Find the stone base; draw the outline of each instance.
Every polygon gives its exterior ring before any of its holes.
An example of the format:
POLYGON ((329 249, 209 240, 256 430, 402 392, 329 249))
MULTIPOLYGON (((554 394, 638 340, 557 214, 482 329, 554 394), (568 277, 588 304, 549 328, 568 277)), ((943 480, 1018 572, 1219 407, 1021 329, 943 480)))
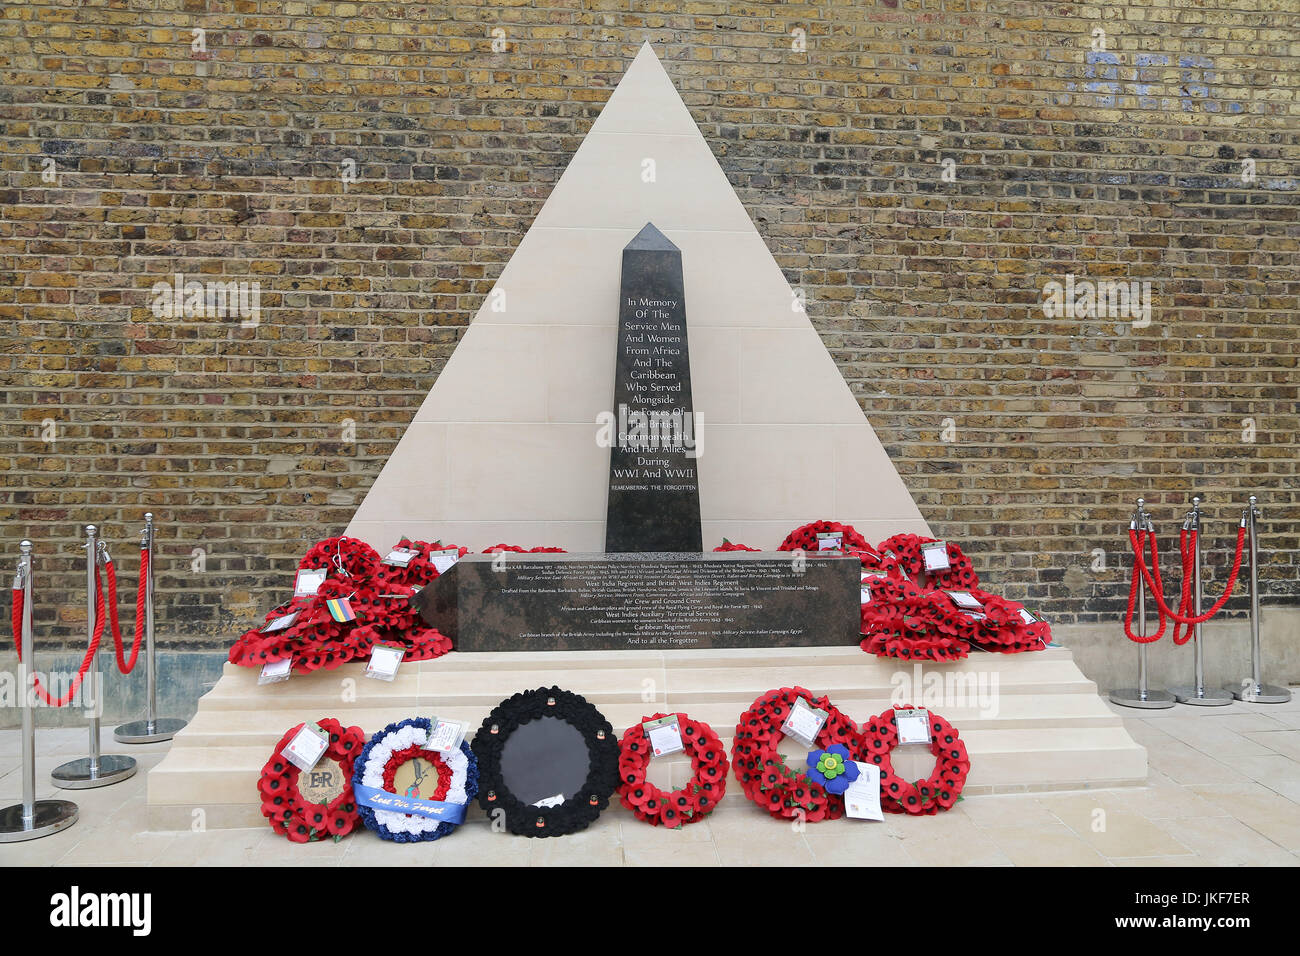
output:
MULTIPOLYGON (((1138 647, 1124 637, 1120 621, 1097 624, 1051 625, 1055 640, 1069 646, 1080 669, 1104 691, 1135 686, 1138 667, 1138 647)), ((1248 619, 1239 617, 1231 619, 1217 618, 1203 626, 1205 676, 1207 686, 1216 688, 1230 683, 1236 685, 1251 672, 1251 639, 1248 619)), ((1264 680, 1283 686, 1300 682, 1300 608, 1270 606, 1263 609, 1260 633, 1264 680)), ((1149 686, 1156 688, 1190 684, 1194 678, 1194 646, 1190 643, 1178 647, 1171 642, 1172 623, 1163 638, 1148 647, 1149 686)), ((1152 618, 1150 628, 1156 627, 1152 618)))
MULTIPOLYGON (((1119 620, 1098 624, 1052 624, 1053 637, 1070 649, 1077 667, 1103 692, 1134 685, 1137 671, 1137 651, 1123 636, 1119 620)), ((187 720, 195 714, 197 701, 222 675, 227 651, 173 650, 159 650, 158 714, 187 720)), ((1280 685, 1300 684, 1300 642, 1294 638, 1300 631, 1300 607, 1266 606, 1261 631, 1265 680, 1280 685)), ((1249 622, 1241 617, 1205 624, 1207 686, 1218 687, 1248 675, 1250 667, 1249 622)), ((110 727, 143 716, 145 684, 142 664, 128 677, 119 676, 108 655, 102 652, 101 669, 105 676, 104 723, 110 727)), ((1187 683, 1192 679, 1192 646, 1172 647, 1168 634, 1150 648, 1149 675, 1154 688, 1187 683)), ((80 707, 59 708, 39 707, 36 711, 37 728, 85 726, 85 717, 80 707)), ((38 653, 40 670, 70 673, 80 664, 80 653, 38 653)), ((20 726, 20 709, 0 707, 0 729, 20 726)), ((11 652, 0 652, 0 671, 16 672, 17 660, 11 652)))
MULTIPOLYGON (((684 711, 711 724, 728 746, 739 714, 766 689, 797 684, 822 693, 858 723, 888 707, 895 688, 908 687, 908 698, 943 714, 959 729, 973 760, 967 793, 1068 789, 1144 783, 1147 771, 1146 750, 1135 743, 1063 647, 1022 655, 977 653, 961 663, 916 665, 870 657, 852 647, 820 648, 450 654, 438 660, 404 665, 393 683, 364 678, 362 663, 259 687, 255 670, 227 665, 222 679, 201 699, 195 719, 175 737, 167 757, 148 775, 149 822, 152 829, 189 829, 201 807, 207 828, 263 825, 255 782, 283 732, 298 722, 332 716, 372 734, 394 720, 431 713, 469 721, 475 731, 492 706, 517 691, 555 684, 588 697, 620 731, 655 711, 684 711), (947 691, 925 690, 941 680, 947 691)), ((909 753, 898 769, 918 777, 926 770, 909 753)), ((686 770, 683 765, 658 771, 674 779, 686 770)), ((732 777, 727 799, 743 799, 732 777)))

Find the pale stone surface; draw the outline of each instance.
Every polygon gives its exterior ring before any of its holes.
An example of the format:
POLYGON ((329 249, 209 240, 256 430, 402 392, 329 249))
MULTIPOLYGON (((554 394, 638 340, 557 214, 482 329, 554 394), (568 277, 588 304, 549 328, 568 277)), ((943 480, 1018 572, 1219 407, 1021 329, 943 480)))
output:
MULTIPOLYGON (((256 670, 227 665, 219 683, 203 700, 191 724, 178 734, 163 766, 150 775, 149 794, 160 826, 187 825, 175 807, 204 806, 214 826, 245 825, 247 817, 217 809, 237 805, 255 809, 255 782, 267 754, 289 726, 327 714, 371 732, 411 714, 433 712, 478 726, 489 709, 521 688, 559 685, 586 696, 620 731, 658 710, 680 710, 712 725, 728 747, 739 715, 764 689, 795 684, 824 692, 850 717, 860 722, 888 708, 896 691, 908 685, 928 703, 958 726, 974 762, 967 790, 972 795, 1010 787, 1049 788, 1144 780, 1147 754, 1130 738, 1121 718, 1105 707, 1062 647, 1024 655, 976 654, 960 662, 922 666, 866 656, 855 646, 806 648, 448 654, 438 660, 406 664, 392 684, 362 678, 362 663, 295 677, 282 684, 258 686, 256 670)), ((920 775, 928 769, 900 754, 900 771, 920 775)))
MULTIPOLYGON (((1145 786, 1053 793, 966 796, 949 812, 931 817, 887 817, 883 824, 844 820, 806 825, 801 832, 744 801, 733 778, 718 809, 703 821, 675 832, 646 826, 614 803, 588 832, 556 840, 537 841, 493 832, 486 818, 477 812, 449 839, 402 846, 360 832, 336 844, 293 845, 254 818, 241 829, 194 831, 188 810, 175 818, 176 832, 149 829, 157 808, 146 812, 144 772, 122 784, 94 791, 56 792, 82 805, 80 822, 51 838, 0 848, 5 865, 84 864, 96 865, 527 866, 590 862, 604 865, 685 867, 769 863, 831 866, 994 865, 1183 866, 1300 865, 1300 793, 1287 783, 1197 784, 1185 787, 1155 770, 1145 786), (1105 810, 1105 830, 1093 831, 1096 808, 1105 810)), ((1148 747, 1153 763, 1163 762, 1163 748, 1200 752, 1236 742, 1223 734, 1300 711, 1286 704, 1281 710, 1262 708, 1231 714, 1197 710, 1184 741, 1155 730, 1159 718, 1125 718, 1148 747)), ((37 795, 56 795, 46 776, 52 765, 85 748, 84 730, 43 731, 37 795)), ((155 763, 169 748, 165 743, 131 750, 144 762, 155 763)), ((0 796, 16 797, 21 783, 13 770, 0 777, 0 796)), ((0 731, 0 754, 17 753, 17 731, 0 731)))
POLYGON ((1107 866, 1107 860, 1063 824, 1057 823, 1043 826, 1023 827, 1005 827, 989 831, 993 842, 1017 866, 1107 866))
POLYGON ((650 220, 682 250, 693 392, 706 431, 699 473, 706 548, 726 538, 773 549, 791 528, 822 517, 851 522, 875 542, 899 531, 926 533, 929 529, 814 328, 729 183, 649 44, 640 51, 512 257, 346 531, 384 549, 404 534, 459 543, 475 550, 500 542, 603 551, 609 451, 596 443, 596 415, 612 406, 620 249, 650 220))
MULTIPOLYGON (((1135 687, 1137 676, 1137 648, 1124 637, 1119 617, 1105 624, 1071 625, 1054 628, 1058 638, 1072 648, 1081 669, 1104 690, 1135 687)), ((1229 620, 1219 617, 1203 626, 1206 685, 1213 688, 1238 682, 1250 672, 1251 647, 1249 621, 1239 618, 1229 620)), ((1264 681, 1282 685, 1300 682, 1300 656, 1296 634, 1300 632, 1300 607, 1267 607, 1262 608, 1261 644, 1264 681)), ((1193 679, 1193 646, 1174 646, 1167 631, 1165 638, 1148 646, 1149 687, 1158 688, 1189 684, 1193 679)), ((1016 600, 1024 599, 1016 579, 999 575, 989 589, 1016 600)), ((1227 608, 1243 612, 1250 603, 1240 584, 1227 608)), ((1113 586, 1122 594, 1127 595, 1127 577, 1113 586)), ((1273 714, 1280 705, 1270 705, 1260 713, 1273 714)), ((1176 714, 1177 708, 1148 714, 1176 714)), ((1125 554, 1125 576, 1130 566, 1125 554)), ((1165 581, 1172 594, 1174 585, 1165 581)), ((1153 615, 1150 629, 1155 630, 1153 615)))

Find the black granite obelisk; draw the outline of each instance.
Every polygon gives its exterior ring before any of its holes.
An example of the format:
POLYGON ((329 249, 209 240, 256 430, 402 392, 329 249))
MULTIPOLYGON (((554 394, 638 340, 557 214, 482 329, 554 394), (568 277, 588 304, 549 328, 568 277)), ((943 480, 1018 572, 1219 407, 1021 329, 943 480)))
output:
POLYGON ((692 401, 681 251, 650 222, 623 250, 611 450, 605 552, 700 552, 702 548, 697 466, 698 436, 692 401))

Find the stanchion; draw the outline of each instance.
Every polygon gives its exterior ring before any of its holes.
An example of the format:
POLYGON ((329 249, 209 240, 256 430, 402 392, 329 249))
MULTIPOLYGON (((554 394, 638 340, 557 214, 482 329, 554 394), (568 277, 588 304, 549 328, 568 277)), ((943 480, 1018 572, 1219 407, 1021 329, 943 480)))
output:
POLYGON ((1262 677, 1262 657, 1260 637, 1260 613, 1258 574, 1258 548, 1256 526, 1258 513, 1256 496, 1252 495, 1245 513, 1248 532, 1250 571, 1250 619, 1252 666, 1251 678, 1244 678, 1236 684, 1226 684, 1224 689, 1241 701, 1255 703, 1287 703, 1293 698, 1288 688, 1264 683, 1262 677))
POLYGON ((19 638, 21 652, 18 673, 22 728, 21 758, 22 764, 22 803, 0 809, 0 843, 17 842, 44 837, 68 828, 77 821, 79 812, 76 803, 64 800, 35 800, 35 733, 32 695, 28 687, 28 669, 33 668, 32 547, 31 541, 23 540, 20 545, 21 556, 14 585, 15 599, 21 594, 23 603, 19 638))
MULTIPOLYGON (((1204 656, 1202 623, 1195 623, 1194 628, 1194 686, 1181 686, 1170 688, 1178 702, 1199 706, 1223 706, 1231 703, 1233 695, 1227 691, 1206 687, 1204 679, 1204 656)), ((1202 612, 1201 556, 1199 532, 1201 515, 1199 507, 1200 497, 1193 497, 1193 508, 1190 514, 1190 528, 1193 533, 1193 617, 1199 617, 1202 612)))
MULTIPOLYGON (((89 680, 82 685, 88 688, 83 698, 89 713, 89 756, 68 762, 56 767, 52 774, 54 785, 66 789, 89 789, 117 783, 134 775, 137 768, 134 758, 121 755, 100 755, 100 711, 102 707, 102 691, 97 652, 92 659, 89 680)), ((94 524, 86 526, 88 609, 88 637, 93 642, 97 619, 96 597, 98 588, 99 545, 94 524)))
POLYGON ((141 574, 145 576, 145 598, 143 612, 145 616, 145 630, 146 714, 145 719, 125 723, 114 730, 114 737, 119 743, 138 744, 167 741, 186 725, 186 721, 178 718, 157 718, 156 712, 157 673, 155 651, 153 594, 154 596, 154 518, 152 513, 146 513, 141 545, 142 555, 141 574))
MULTIPOLYGON (((1152 689, 1148 688, 1147 644, 1138 642, 1138 687, 1112 690, 1108 698, 1114 703, 1121 706, 1144 709, 1162 709, 1174 707, 1174 696, 1165 690, 1152 689)), ((1146 585, 1139 575, 1137 599, 1138 631, 1139 636, 1146 637, 1146 585)), ((1138 498, 1136 512, 1131 522, 1131 527, 1151 534, 1154 530, 1150 518, 1145 512, 1143 498, 1138 498)))

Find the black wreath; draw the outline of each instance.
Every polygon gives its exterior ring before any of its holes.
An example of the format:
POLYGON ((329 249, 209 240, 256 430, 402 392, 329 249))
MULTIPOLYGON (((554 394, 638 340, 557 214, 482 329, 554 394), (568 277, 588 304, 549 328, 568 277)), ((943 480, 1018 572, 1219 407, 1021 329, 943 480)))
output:
POLYGON ((478 763, 480 780, 477 802, 491 816, 498 808, 504 811, 507 830, 512 833, 530 837, 560 836, 584 829, 592 823, 606 807, 619 782, 619 742, 609 721, 582 696, 554 687, 518 693, 500 703, 483 722, 471 745, 478 763), (588 748, 590 767, 585 785, 568 800, 556 807, 540 808, 523 803, 508 790, 501 775, 501 759, 506 739, 521 725, 546 716, 559 718, 580 731, 588 748))

